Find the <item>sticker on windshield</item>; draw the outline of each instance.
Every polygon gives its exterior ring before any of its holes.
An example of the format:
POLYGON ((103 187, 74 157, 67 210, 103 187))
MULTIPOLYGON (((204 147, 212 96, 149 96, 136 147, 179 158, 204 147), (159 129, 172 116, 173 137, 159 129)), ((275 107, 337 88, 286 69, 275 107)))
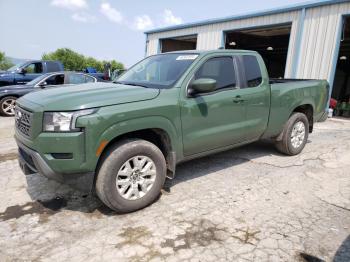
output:
POLYGON ((181 55, 177 57, 176 60, 193 60, 197 58, 199 56, 197 55, 181 55))

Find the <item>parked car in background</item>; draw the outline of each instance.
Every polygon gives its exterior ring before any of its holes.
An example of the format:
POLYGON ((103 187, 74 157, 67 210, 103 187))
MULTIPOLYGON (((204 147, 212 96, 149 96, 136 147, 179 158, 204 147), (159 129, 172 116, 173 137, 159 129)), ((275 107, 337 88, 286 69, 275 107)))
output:
POLYGON ((184 161, 236 147, 268 137, 274 141, 278 150, 287 155, 297 155, 302 151, 307 142, 315 122, 323 121, 327 118, 326 107, 328 102, 329 86, 328 81, 316 80, 270 80, 262 57, 257 52, 238 50, 199 51, 168 53, 147 57, 119 77, 116 83, 99 83, 60 88, 28 94, 17 101, 16 108, 16 127, 15 136, 19 149, 19 162, 24 174, 38 173, 61 182, 67 182, 74 178, 89 181, 89 191, 94 187, 99 198, 110 208, 119 212, 131 212, 147 206, 156 200, 160 193, 166 178, 173 178, 177 164, 184 161))
POLYGON ((50 61, 36 60, 34 61, 27 61, 23 63, 14 66, 10 68, 6 71, 0 73, 0 86, 16 85, 20 85, 29 82, 38 77, 46 73, 53 72, 63 71, 64 67, 62 63, 58 61, 50 61))
POLYGON ((110 78, 107 73, 101 73, 97 72, 97 70, 95 68, 91 67, 87 67, 87 68, 83 70, 83 72, 93 76, 98 79, 103 81, 107 81, 111 79, 110 78))
POLYGON ((48 73, 38 77, 35 79, 23 85, 14 85, 10 86, 0 87, 0 115, 5 116, 13 116, 14 114, 15 103, 18 98, 24 95, 37 89, 44 88, 54 87, 62 85, 73 85, 77 84, 90 83, 99 81, 97 78, 88 74, 73 72, 56 72, 52 73, 48 73))

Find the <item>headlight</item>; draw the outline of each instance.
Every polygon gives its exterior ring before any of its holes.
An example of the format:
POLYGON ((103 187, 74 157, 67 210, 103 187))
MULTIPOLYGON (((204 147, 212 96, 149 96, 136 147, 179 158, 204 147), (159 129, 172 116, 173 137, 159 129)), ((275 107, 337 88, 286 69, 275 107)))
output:
POLYGON ((71 112, 45 112, 44 114, 43 125, 43 131, 50 132, 61 132, 80 131, 80 129, 76 127, 76 121, 78 117, 87 115, 95 113, 98 109, 88 109, 84 110, 71 112))

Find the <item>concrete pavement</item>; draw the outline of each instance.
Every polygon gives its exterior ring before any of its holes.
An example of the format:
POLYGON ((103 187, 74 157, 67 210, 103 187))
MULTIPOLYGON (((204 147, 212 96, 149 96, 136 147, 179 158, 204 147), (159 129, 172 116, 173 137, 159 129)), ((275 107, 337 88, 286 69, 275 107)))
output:
POLYGON ((302 154, 290 158, 277 153, 269 142, 261 142, 182 164, 177 168, 177 175, 171 186, 165 189, 159 200, 148 208, 134 213, 123 215, 114 214, 93 196, 83 194, 65 185, 61 185, 36 174, 25 177, 18 166, 16 158, 16 148, 13 138, 13 119, 0 117, 0 261, 109 261, 217 261, 304 261, 312 256, 327 261, 350 261, 350 121, 334 119, 316 125, 302 154))

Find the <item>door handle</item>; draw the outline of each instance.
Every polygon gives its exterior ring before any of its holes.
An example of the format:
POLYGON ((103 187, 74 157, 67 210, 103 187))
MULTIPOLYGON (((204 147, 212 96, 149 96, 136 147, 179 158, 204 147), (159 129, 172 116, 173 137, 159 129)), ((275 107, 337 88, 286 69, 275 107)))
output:
POLYGON ((245 100, 241 98, 242 97, 238 95, 238 97, 237 95, 234 99, 233 97, 233 102, 236 103, 243 103, 245 100))

